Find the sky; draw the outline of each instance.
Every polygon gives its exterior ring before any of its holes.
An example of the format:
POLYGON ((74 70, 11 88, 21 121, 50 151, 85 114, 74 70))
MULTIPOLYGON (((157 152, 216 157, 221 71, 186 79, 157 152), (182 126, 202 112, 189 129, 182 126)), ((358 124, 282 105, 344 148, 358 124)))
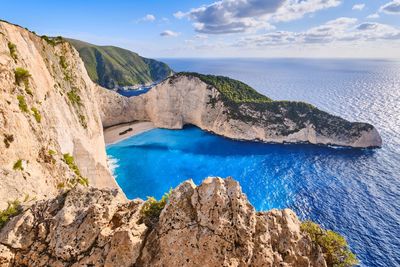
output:
POLYGON ((122 1, 112 0, 80 0, 56 1, 44 0, 36 1, 24 0, 12 1, 0 0, 0 18, 27 28, 42 35, 69 37, 100 45, 113 45, 128 49, 147 57, 160 58, 203 57, 274 57, 377 58, 400 59, 400 0, 222 0, 218 1, 208 0, 191 1, 185 0, 126 0, 122 1))

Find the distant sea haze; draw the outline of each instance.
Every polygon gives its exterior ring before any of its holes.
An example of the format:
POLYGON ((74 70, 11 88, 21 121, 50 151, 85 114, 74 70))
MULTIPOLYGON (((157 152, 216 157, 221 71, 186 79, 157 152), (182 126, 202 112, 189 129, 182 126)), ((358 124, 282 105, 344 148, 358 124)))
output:
POLYGON ((239 181, 252 204, 259 210, 275 208, 293 208, 302 219, 311 219, 344 235, 361 262, 361 266, 400 266, 400 62, 379 60, 277 59, 162 59, 175 71, 190 71, 228 76, 242 81, 275 100, 305 101, 319 108, 352 121, 361 121, 373 124, 383 137, 383 148, 374 150, 323 147, 310 145, 274 145, 234 141, 210 134, 191 126, 179 131, 156 129, 107 147, 107 153, 113 159, 118 182, 129 198, 153 196, 158 197, 184 180, 191 178, 198 184, 208 175, 231 176, 239 181))

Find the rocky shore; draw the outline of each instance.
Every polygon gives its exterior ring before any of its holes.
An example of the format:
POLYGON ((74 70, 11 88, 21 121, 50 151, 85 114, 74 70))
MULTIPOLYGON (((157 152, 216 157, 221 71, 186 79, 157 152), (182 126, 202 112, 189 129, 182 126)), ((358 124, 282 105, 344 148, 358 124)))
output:
MULTIPOLYGON (((257 98, 251 101, 238 102, 227 98, 221 90, 199 78, 199 74, 183 74, 177 74, 154 87, 147 93, 139 96, 127 98, 111 91, 107 91, 97 86, 97 92, 102 122, 105 127, 134 120, 145 121, 151 121, 156 127, 172 129, 180 129, 187 124, 192 124, 202 129, 231 139, 280 143, 304 143, 341 146, 361 148, 373 148, 382 146, 382 139, 374 126, 366 123, 350 122, 322 111, 306 103, 281 101, 264 101, 265 96, 260 95, 254 91, 249 92, 261 98, 263 102, 258 102, 257 98)), ((222 76, 226 83, 233 82, 241 83, 222 76)), ((251 88, 247 90, 255 90, 251 88)))

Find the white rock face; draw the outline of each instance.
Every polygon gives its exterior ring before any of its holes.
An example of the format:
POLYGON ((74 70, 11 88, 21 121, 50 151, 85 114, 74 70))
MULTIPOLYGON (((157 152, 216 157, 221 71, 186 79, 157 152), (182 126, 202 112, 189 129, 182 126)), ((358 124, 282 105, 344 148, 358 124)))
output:
POLYGON ((158 222, 150 229, 142 222, 140 210, 143 204, 142 200, 126 201, 118 190, 103 190, 92 188, 77 187, 55 199, 39 202, 20 215, 12 219, 0 232, 0 266, 189 266, 253 266, 258 267, 271 266, 304 266, 325 267, 326 263, 320 247, 312 242, 308 235, 300 231, 300 222, 293 211, 286 209, 257 213, 242 192, 238 183, 232 179, 208 178, 197 188, 192 181, 185 181, 172 192, 169 202, 162 211, 158 222))
POLYGON ((0 21, 0 179, 0 208, 6 207, 6 201, 21 198, 26 194, 39 199, 49 197, 58 193, 57 184, 72 178, 74 174, 62 159, 65 152, 73 155, 82 175, 88 178, 91 184, 98 187, 117 187, 108 170, 101 121, 97 104, 95 100, 95 86, 89 78, 83 64, 76 51, 67 43, 58 44, 53 47, 36 35, 22 28, 0 21), (29 86, 27 90, 23 82, 17 85, 14 72, 18 67, 28 70, 31 75, 28 79, 29 86), (67 94, 73 90, 80 99, 80 104, 72 103, 67 94), (17 96, 22 97, 27 105, 27 113, 21 110, 17 96), (41 121, 37 122, 33 114, 32 108, 36 108, 41 116, 41 121), (13 166, 20 159, 22 163, 23 170, 14 170, 13 166), (15 45, 15 60, 11 54, 9 43, 15 45), (61 56, 65 59, 66 66, 61 66, 61 56), (6 141, 8 136, 11 141, 6 141))
POLYGON ((220 92, 215 88, 206 84, 197 77, 180 75, 170 78, 153 88, 147 93, 136 97, 126 98, 114 92, 97 87, 102 120, 104 127, 136 120, 152 121, 158 127, 172 129, 180 129, 187 124, 193 124, 204 130, 234 139, 281 143, 292 143, 305 142, 313 144, 335 145, 357 147, 381 147, 382 141, 378 132, 372 125, 360 123, 352 123, 318 110, 314 110, 307 113, 294 106, 294 112, 298 113, 299 120, 306 115, 311 119, 299 122, 290 118, 288 108, 282 105, 279 109, 279 113, 266 109, 258 111, 249 104, 238 105, 232 109, 222 99, 220 92), (213 104, 212 99, 220 99, 213 104))

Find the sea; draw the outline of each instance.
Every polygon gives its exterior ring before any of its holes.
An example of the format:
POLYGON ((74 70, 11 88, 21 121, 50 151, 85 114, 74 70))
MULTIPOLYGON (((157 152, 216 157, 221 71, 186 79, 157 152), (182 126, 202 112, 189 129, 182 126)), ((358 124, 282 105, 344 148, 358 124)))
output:
POLYGON ((312 220, 345 236, 351 248, 360 261, 360 266, 400 266, 400 62, 387 60, 351 59, 232 59, 162 59, 175 71, 188 71, 227 76, 245 82, 260 92, 275 100, 291 100, 308 102, 323 110, 352 121, 369 122, 377 128, 383 138, 383 147, 379 149, 355 149, 301 144, 293 145, 266 144, 231 140, 205 132, 193 126, 187 126, 181 130, 154 129, 107 147, 107 153, 113 163, 116 180, 129 198, 153 196, 160 198, 163 194, 183 181, 191 178, 198 185, 206 176, 232 177, 239 181, 250 202, 260 211, 276 208, 292 208, 302 220, 312 220))

